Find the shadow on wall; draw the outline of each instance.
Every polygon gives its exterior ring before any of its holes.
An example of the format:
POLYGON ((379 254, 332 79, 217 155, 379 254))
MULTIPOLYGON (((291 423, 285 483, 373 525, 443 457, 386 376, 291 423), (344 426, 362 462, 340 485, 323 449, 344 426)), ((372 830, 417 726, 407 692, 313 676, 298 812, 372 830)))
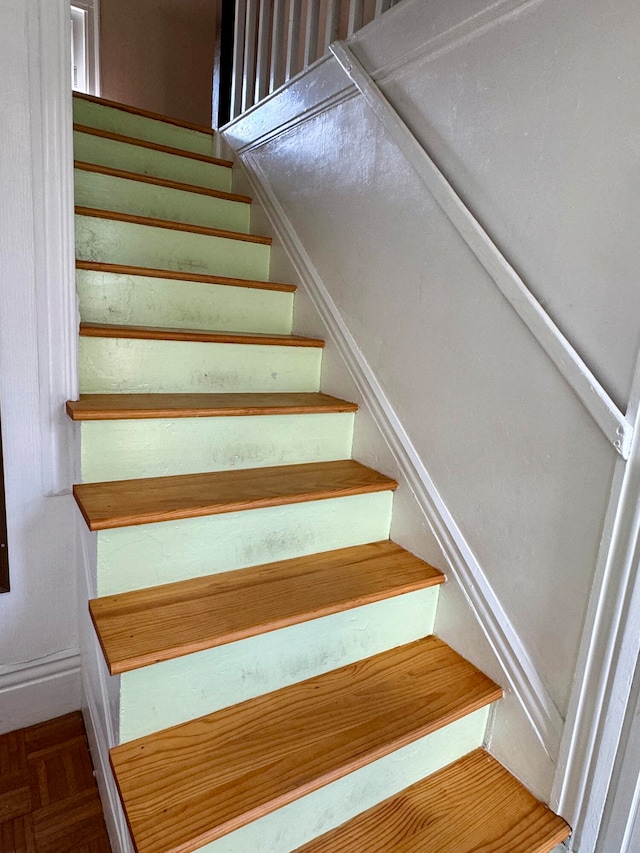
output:
POLYGON ((211 127, 211 112, 216 4, 213 0, 101 0, 100 9, 101 96, 183 120, 211 127))

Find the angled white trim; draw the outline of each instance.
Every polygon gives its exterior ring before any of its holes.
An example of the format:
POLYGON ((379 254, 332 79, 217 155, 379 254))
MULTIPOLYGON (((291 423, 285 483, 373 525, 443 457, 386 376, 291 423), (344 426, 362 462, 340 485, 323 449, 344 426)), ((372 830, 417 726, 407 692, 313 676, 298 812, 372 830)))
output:
POLYGON ((266 176, 253 156, 249 152, 241 158, 256 198, 262 205, 309 295, 382 433, 400 469, 404 474, 435 534, 456 578, 464 590, 497 657, 507 682, 520 702, 546 752, 553 758, 557 753, 563 725, 562 717, 474 555, 444 503, 428 472, 341 316, 338 309, 306 252, 301 241, 270 186, 266 176))
POLYGON ((35 261, 37 288, 38 357, 41 416, 41 469, 43 494, 50 495, 69 493, 74 477, 74 432, 64 410, 65 400, 77 398, 77 350, 78 320, 75 284, 73 202, 73 166, 70 70, 70 12, 68 0, 36 0, 29 21, 29 50, 32 108, 32 128, 35 261))
POLYGON ((345 43, 337 42, 329 47, 339 63, 430 192, 446 216, 534 337, 541 346, 612 445, 624 458, 628 458, 632 432, 632 427, 575 349, 534 297, 514 268, 507 261, 491 238, 457 194, 455 190, 345 43))

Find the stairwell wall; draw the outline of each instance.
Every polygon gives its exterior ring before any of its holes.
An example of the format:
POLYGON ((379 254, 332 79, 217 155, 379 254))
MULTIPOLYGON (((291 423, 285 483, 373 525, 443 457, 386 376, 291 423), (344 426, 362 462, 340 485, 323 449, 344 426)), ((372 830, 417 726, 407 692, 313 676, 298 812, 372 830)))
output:
MULTIPOLYGON (((62 403, 66 358, 55 361, 66 339, 56 314, 46 318, 50 275, 73 292, 72 281, 60 281, 56 252, 67 211, 62 212, 63 185, 57 184, 54 205, 55 227, 46 235, 44 221, 43 188, 47 181, 42 152, 44 127, 53 109, 65 128, 70 121, 68 4, 18 0, 4 0, 0 5, 0 64, 4 90, 0 106, 0 252, 1 264, 0 311, 0 391, 6 488, 11 591, 0 596, 0 734, 81 708, 79 642, 77 620, 74 518, 76 511, 71 495, 52 491, 47 467, 63 416, 62 403), (59 86, 66 96, 52 104, 40 83, 44 78, 49 88, 59 86), (63 49, 64 66, 56 68, 57 49, 63 49), (51 349, 49 321, 54 326, 55 346, 51 349), (53 71, 45 65, 53 57, 53 71)), ((56 172, 55 156, 46 163, 51 176, 56 172)), ((49 140, 51 154, 56 146, 49 140)))
MULTIPOLYGON (((224 134, 269 202, 288 221, 351 339, 425 468, 521 643, 560 719, 565 718, 617 454, 456 232, 333 59, 325 59, 228 127, 224 134)), ((586 4, 577 0, 555 5, 551 0, 446 3, 442 0, 407 0, 354 38, 352 49, 617 404, 626 410, 636 359, 640 326, 634 273, 639 249, 626 223, 635 218, 637 197, 629 177, 637 172, 637 11, 633 2, 586 4)), ((509 696, 493 727, 493 751, 538 793, 548 796, 558 748, 541 750, 522 716, 522 705, 509 696)), ((470 621, 465 591, 452 582, 442 592, 437 629, 447 641, 504 683, 485 636, 470 621)), ((400 522, 395 534, 403 546, 425 550, 421 529, 400 522)), ((298 330, 319 332, 311 311, 298 313, 298 330)), ((366 462, 378 453, 356 437, 356 454, 366 462)), ((337 391, 328 371, 325 390, 337 391)))

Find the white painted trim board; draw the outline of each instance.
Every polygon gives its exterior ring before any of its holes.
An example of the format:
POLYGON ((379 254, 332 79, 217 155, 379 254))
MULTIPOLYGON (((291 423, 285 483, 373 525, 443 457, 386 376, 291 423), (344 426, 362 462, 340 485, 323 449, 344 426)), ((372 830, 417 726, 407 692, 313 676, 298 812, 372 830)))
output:
POLYGON ((42 722, 57 716, 61 716, 80 708, 80 651, 76 648, 57 652, 35 660, 0 666, 0 734, 42 722))
POLYGON ((37 296, 38 348, 41 425, 41 466, 43 495, 50 496, 68 493, 74 480, 74 432, 64 410, 65 400, 77 398, 77 341, 79 320, 75 288, 72 111, 69 59, 70 15, 68 0, 36 0, 29 21, 29 54, 32 103, 39 107, 32 111, 33 189, 34 197, 35 271, 39 289, 37 296))

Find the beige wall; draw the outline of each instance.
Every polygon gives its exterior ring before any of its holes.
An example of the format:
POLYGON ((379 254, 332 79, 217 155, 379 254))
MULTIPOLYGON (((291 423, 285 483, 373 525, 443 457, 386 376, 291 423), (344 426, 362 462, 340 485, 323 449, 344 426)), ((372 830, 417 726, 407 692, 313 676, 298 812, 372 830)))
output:
POLYGON ((100 0, 102 96, 180 119, 210 126, 216 0, 100 0))

